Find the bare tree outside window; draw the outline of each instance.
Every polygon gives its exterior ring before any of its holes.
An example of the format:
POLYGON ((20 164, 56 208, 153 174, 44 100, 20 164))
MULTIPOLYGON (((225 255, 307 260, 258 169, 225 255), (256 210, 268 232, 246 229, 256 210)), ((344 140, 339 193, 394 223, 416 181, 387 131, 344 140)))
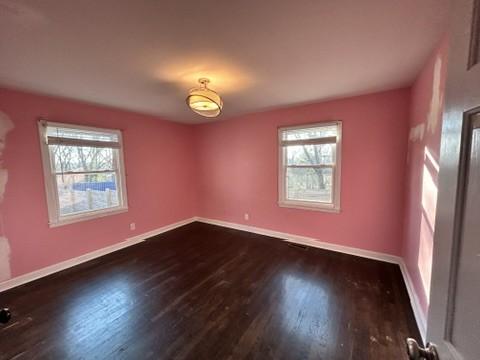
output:
POLYGON ((336 209, 336 197, 335 184, 338 177, 337 164, 337 149, 339 145, 341 126, 336 123, 329 123, 325 125, 317 124, 313 126, 286 128, 279 129, 280 151, 281 155, 280 174, 280 205, 297 205, 307 207, 329 208, 336 209))
POLYGON ((49 209, 51 223, 62 222, 62 219, 68 219, 79 218, 89 214, 99 214, 110 211, 126 208, 126 197, 120 132, 116 130, 105 130, 92 128, 78 127, 71 125, 43 122, 40 127, 40 132, 42 136, 42 151, 47 183, 47 194, 49 198, 49 209))

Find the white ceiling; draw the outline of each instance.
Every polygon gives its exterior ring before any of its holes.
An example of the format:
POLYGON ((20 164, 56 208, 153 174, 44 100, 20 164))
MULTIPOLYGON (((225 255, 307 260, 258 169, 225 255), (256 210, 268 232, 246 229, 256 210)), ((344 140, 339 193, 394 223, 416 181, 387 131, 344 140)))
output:
POLYGON ((190 112, 184 103, 188 89, 196 85, 197 77, 211 78, 211 87, 222 95, 225 104, 223 118, 258 110, 402 87, 410 85, 445 30, 449 0, 134 0, 0 0, 0 85, 70 98, 158 115, 177 121, 194 123, 208 120, 190 112))

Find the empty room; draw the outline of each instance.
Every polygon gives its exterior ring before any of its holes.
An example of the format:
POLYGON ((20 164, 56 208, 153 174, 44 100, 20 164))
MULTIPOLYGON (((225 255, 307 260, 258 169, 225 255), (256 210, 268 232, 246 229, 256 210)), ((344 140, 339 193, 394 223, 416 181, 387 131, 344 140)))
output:
POLYGON ((480 360, 480 221, 480 0, 267 0, 263 1, 173 0, 0 0, 0 359, 167 359, 480 360))

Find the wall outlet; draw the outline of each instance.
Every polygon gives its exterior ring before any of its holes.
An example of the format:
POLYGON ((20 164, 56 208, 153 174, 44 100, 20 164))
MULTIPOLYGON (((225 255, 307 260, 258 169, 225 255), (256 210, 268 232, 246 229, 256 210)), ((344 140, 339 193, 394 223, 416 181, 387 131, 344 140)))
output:
POLYGON ((130 223, 130 230, 135 230, 136 229, 136 225, 133 221, 133 223, 130 223))
POLYGON ((244 218, 247 222, 249 219, 249 214, 247 213, 244 214, 244 218))

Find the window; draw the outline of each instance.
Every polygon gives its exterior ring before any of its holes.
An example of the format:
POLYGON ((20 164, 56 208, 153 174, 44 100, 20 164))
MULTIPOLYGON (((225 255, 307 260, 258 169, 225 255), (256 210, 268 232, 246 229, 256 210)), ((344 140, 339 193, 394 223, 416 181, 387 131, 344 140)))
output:
POLYGON ((120 212, 127 210, 127 197, 126 193, 121 131, 104 129, 49 122, 41 120, 39 126, 49 217, 49 226, 56 226, 120 212))
POLYGON ((341 149, 341 121, 300 126, 279 128, 279 206, 288 207, 319 210, 338 212, 340 208, 340 171, 341 149))

